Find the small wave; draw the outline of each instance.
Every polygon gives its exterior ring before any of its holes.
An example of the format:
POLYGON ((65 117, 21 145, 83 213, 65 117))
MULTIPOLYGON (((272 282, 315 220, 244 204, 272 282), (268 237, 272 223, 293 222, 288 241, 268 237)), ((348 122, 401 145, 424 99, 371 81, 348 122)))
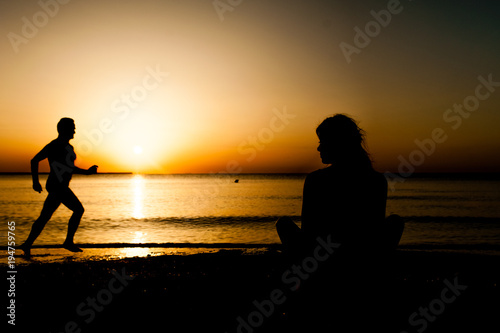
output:
POLYGON ((500 218, 492 217, 480 217, 458 216, 401 216, 406 222, 429 223, 475 223, 496 224, 500 224, 500 218))
MULTIPOLYGON (((150 218, 136 219, 134 220, 149 223, 157 223, 180 224, 244 224, 248 223, 252 224, 259 223, 274 223, 282 216, 208 216, 186 217, 160 217, 150 218)), ((295 221, 300 221, 300 216, 291 216, 290 218, 295 221)), ((95 222, 103 221, 98 219, 92 220, 95 222)))
POLYGON ((390 201, 399 201, 403 200, 414 201, 442 202, 492 202, 498 200, 497 198, 485 196, 483 195, 479 197, 464 196, 456 195, 458 196, 448 195, 399 195, 395 196, 389 196, 387 200, 390 201))
POLYGON ((453 250, 476 251, 500 251, 500 244, 486 243, 462 244, 447 244, 432 242, 425 242, 427 243, 411 244, 413 243, 405 244, 400 244, 398 249, 417 250, 453 250))
MULTIPOLYGON (((83 248, 124 248, 271 248, 280 247, 280 244, 276 243, 86 243, 80 244, 79 242, 78 247, 83 248)), ((56 249, 63 249, 63 246, 59 244, 43 244, 41 245, 33 245, 33 248, 56 249)), ((0 249, 5 250, 8 248, 1 245, 0 249)))
MULTIPOLYGON (((177 217, 162 217, 135 219, 130 221, 159 224, 207 225, 260 224, 274 224, 281 216, 208 216, 186 217, 179 216, 177 217)), ((436 216, 425 215, 421 216, 401 216, 405 222, 418 223, 479 223, 495 225, 500 223, 500 217, 457 216, 436 216)), ((93 222, 114 222, 119 223, 118 226, 124 224, 124 222, 130 222, 122 219, 117 220, 111 219, 92 219, 93 222)), ((290 216, 290 218, 296 222, 300 223, 302 217, 298 216, 290 216)))

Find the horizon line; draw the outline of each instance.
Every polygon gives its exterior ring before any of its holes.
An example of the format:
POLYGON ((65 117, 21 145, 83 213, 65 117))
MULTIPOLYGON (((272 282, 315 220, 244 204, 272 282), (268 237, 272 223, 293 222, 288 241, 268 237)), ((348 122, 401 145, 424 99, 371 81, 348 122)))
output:
MULTIPOLYGON (((306 175, 310 172, 247 172, 233 173, 225 172, 227 173, 220 172, 216 173, 212 172, 181 173, 159 173, 137 172, 125 171, 127 172, 100 172, 96 175, 126 175, 130 174, 147 175, 224 175, 222 176, 230 175, 234 176, 241 175, 306 175)), ((410 178, 422 176, 444 175, 457 176, 479 175, 500 176, 500 171, 469 171, 465 172, 461 171, 453 171, 427 172, 416 172, 409 176, 403 178, 410 178)), ((0 172, 0 175, 31 175, 31 172, 26 171, 20 172, 0 172)), ((38 175, 47 175, 51 172, 39 172, 38 175)))

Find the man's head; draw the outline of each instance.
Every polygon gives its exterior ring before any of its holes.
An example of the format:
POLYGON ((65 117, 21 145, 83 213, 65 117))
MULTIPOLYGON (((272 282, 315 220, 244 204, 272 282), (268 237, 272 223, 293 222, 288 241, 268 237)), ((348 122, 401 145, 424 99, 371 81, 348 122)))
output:
POLYGON ((62 138, 70 139, 74 138, 75 130, 75 124, 73 119, 69 118, 61 118, 57 125, 57 130, 59 134, 59 137, 64 137, 62 138))

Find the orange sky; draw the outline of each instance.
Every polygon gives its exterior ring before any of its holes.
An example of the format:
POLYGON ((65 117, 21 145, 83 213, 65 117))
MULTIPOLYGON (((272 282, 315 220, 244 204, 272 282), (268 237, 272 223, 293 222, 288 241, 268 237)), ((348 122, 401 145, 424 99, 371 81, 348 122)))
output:
POLYGON ((231 172, 308 172, 321 167, 314 128, 327 116, 337 113, 351 114, 367 132, 369 149, 379 171, 398 171, 403 160, 414 162, 415 172, 438 171, 500 171, 500 83, 500 23, 497 18, 500 5, 486 0, 456 2, 412 1, 358 1, 354 3, 335 1, 244 1, 230 11, 218 12, 211 1, 71 1, 66 4, 47 0, 18 2, 0 1, 1 53, 0 110, 0 172, 29 171, 29 160, 46 144, 57 136, 56 123, 62 117, 73 117, 76 122, 76 135, 72 143, 78 156, 77 165, 85 168, 97 163, 100 172, 134 171, 156 173, 231 172), (436 128, 441 128, 445 137, 427 156, 414 141, 427 142, 436 128), (464 104, 473 111, 453 112, 454 104, 464 104), (363 31, 368 27, 371 37, 356 36, 356 26, 363 31), (346 55, 345 50, 358 50, 346 55))

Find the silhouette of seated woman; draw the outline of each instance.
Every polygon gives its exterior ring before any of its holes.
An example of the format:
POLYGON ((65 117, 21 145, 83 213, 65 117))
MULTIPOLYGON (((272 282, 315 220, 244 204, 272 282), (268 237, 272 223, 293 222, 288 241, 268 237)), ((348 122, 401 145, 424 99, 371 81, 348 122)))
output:
POLYGON ((318 244, 317 240, 318 236, 325 240, 330 236, 331 242, 340 244, 340 253, 366 255, 378 250, 390 250, 396 248, 403 232, 404 224, 399 216, 392 215, 385 219, 387 192, 387 182, 384 176, 373 169, 371 160, 364 146, 364 133, 353 119, 343 114, 338 114, 324 120, 315 130, 319 139, 318 150, 323 163, 330 166, 310 173, 306 178, 303 191, 303 201, 301 219, 303 225, 300 229, 289 217, 281 217, 276 224, 277 232, 286 251, 295 255, 304 255, 318 244))
POLYGON ((47 158, 50 166, 50 172, 46 184, 46 188, 48 195, 44 203, 43 208, 39 217, 33 224, 29 235, 27 239, 20 247, 24 252, 25 256, 29 256, 32 245, 42 231, 44 227, 61 203, 63 204, 73 212, 69 220, 66 240, 63 244, 64 248, 75 253, 83 251, 75 245, 73 239, 78 227, 84 211, 82 204, 69 187, 69 184, 73 174, 82 174, 89 175, 97 173, 97 166, 95 165, 86 170, 78 168, 73 164, 76 157, 73 147, 68 141, 74 138, 75 130, 74 120, 70 118, 62 118, 57 125, 58 137, 45 146, 31 161, 31 170, 33 182, 33 189, 37 192, 42 193, 42 188, 38 176, 38 170, 39 162, 47 158))

